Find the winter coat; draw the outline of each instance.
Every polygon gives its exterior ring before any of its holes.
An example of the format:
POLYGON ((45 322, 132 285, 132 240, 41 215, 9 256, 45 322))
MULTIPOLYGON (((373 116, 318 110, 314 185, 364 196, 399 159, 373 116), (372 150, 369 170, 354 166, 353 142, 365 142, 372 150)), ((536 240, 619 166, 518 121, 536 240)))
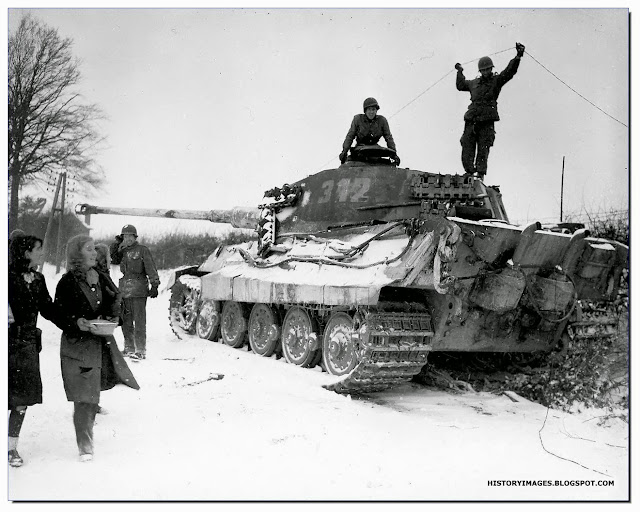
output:
POLYGON ((482 76, 472 80, 466 80, 462 71, 457 71, 456 86, 459 91, 469 91, 471 96, 471 102, 464 116, 465 121, 475 122, 500 121, 497 108, 497 100, 503 86, 514 77, 519 67, 520 59, 515 58, 510 61, 505 69, 501 73, 492 75, 486 78, 482 76))
POLYGON ((343 150, 346 151, 350 148, 355 137, 357 145, 372 145, 377 144, 381 137, 384 137, 389 149, 396 151, 396 146, 390 130, 389 125, 385 117, 377 115, 371 120, 364 114, 356 114, 353 119, 349 130, 343 144, 343 150))
POLYGON ((55 304, 59 311, 60 325, 63 330, 60 349, 63 382, 68 401, 76 402, 99 403, 100 390, 112 389, 119 381, 136 389, 139 387, 118 348, 114 336, 98 336, 86 331, 80 330, 77 324, 78 318, 92 319, 120 316, 120 306, 116 298, 109 293, 109 277, 98 271, 98 285, 90 286, 82 275, 69 271, 61 278, 56 289, 55 304))
POLYGON ((122 326, 122 295, 118 287, 111 278, 108 270, 103 270, 96 266, 95 268, 104 276, 106 285, 103 289, 103 293, 108 294, 109 300, 113 301, 112 312, 114 313, 111 317, 118 317, 118 324, 122 326))
POLYGON ((147 247, 142 245, 135 241, 132 245, 120 250, 114 243, 111 248, 112 260, 115 263, 120 263, 120 268, 123 275, 119 282, 119 288, 123 298, 140 297, 145 297, 149 296, 149 284, 153 287, 157 288, 160 284, 160 280, 151 253, 147 247))
POLYGON ((41 338, 41 330, 36 327, 39 312, 45 318, 55 323, 57 322, 56 309, 49 294, 44 277, 41 273, 34 271, 25 273, 10 270, 8 276, 8 300, 14 320, 8 329, 8 405, 10 409, 20 406, 26 406, 42 403, 42 386, 40 372, 39 353, 42 349, 41 338))

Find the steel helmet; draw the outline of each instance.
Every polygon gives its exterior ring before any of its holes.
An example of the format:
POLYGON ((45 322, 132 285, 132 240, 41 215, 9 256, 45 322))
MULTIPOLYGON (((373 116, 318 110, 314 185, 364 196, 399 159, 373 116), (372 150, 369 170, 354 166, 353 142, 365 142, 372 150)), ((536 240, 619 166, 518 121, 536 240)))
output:
POLYGON ((364 110, 365 112, 368 107, 375 106, 379 111, 380 107, 376 99, 372 97, 368 97, 370 98, 365 99, 363 103, 363 112, 364 110))
POLYGON ((137 237, 137 231, 135 227, 135 226, 128 224, 124 226, 123 227, 121 231, 121 235, 129 234, 137 237))
POLYGON ((479 58, 478 65, 478 70, 481 71, 481 70, 494 67, 493 63, 490 57, 486 56, 479 58))

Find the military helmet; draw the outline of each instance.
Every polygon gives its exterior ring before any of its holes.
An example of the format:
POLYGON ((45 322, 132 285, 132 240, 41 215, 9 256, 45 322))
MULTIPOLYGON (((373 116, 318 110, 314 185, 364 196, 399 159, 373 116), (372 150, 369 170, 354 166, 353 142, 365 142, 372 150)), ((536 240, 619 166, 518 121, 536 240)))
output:
POLYGON ((367 107, 375 106, 377 110, 381 108, 380 107, 376 99, 372 97, 368 97, 370 98, 365 99, 363 103, 363 111, 365 111, 366 112, 367 107))
POLYGON ((486 56, 479 58, 478 65, 478 70, 481 71, 484 69, 490 68, 494 67, 491 57, 486 56))
POLYGON ((135 227, 135 226, 128 224, 124 226, 123 227, 121 231, 121 235, 129 234, 134 236, 137 237, 137 231, 135 227))

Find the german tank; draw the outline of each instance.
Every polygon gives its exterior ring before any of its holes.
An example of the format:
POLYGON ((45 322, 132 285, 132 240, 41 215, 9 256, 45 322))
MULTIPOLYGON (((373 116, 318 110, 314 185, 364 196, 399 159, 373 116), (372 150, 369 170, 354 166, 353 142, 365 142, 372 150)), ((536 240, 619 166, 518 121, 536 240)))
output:
POLYGON ((205 212, 106 208, 83 204, 76 207, 77 214, 115 214, 204 219, 257 229, 258 240, 219 248, 200 266, 177 269, 171 283, 170 321, 176 335, 193 334, 238 348, 246 344, 259 356, 281 355, 290 363, 304 367, 320 365, 337 379, 326 388, 345 393, 378 391, 408 380, 421 371, 431 351, 512 352, 552 351, 568 337, 600 337, 613 335, 617 323, 605 310, 581 308, 580 300, 612 301, 616 297, 621 274, 628 264, 628 248, 620 243, 591 237, 585 228, 568 234, 545 229, 537 222, 523 227, 510 224, 498 186, 486 186, 480 179, 465 175, 439 174, 397 167, 392 153, 380 146, 362 147, 359 159, 266 192, 264 202, 257 207, 205 212))

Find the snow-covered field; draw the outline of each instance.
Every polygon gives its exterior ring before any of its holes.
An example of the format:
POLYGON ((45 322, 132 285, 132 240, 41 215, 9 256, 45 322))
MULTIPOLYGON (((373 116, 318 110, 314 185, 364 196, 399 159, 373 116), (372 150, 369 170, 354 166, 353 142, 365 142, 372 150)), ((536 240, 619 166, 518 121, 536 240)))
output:
MULTIPOLYGON (((252 353, 194 337, 177 340, 168 327, 168 290, 163 290, 158 298, 148 301, 148 360, 129 364, 141 386, 140 392, 121 385, 102 394, 101 404, 109 414, 98 415, 95 430, 95 460, 90 463, 79 463, 72 421, 72 404, 66 401, 60 374, 59 349, 60 330, 42 318, 38 324, 43 330, 42 372, 45 404, 29 408, 18 448, 26 463, 20 468, 8 468, 8 500, 233 500, 429 500, 627 500, 629 488, 628 455, 629 438, 628 425, 617 418, 602 421, 606 411, 589 410, 570 415, 521 399, 517 403, 502 395, 447 392, 411 384, 364 399, 339 395, 321 388, 333 378, 317 369, 302 369, 273 358, 261 358, 252 353), (216 372, 225 375, 222 380, 206 380, 216 372), (502 485, 489 485, 493 481, 503 481, 502 485)), ((47 266, 44 270, 51 295, 59 278, 47 266)), ((115 336, 121 349, 124 342, 119 328, 115 336)), ((169 275, 163 272, 163 286, 169 275)))

